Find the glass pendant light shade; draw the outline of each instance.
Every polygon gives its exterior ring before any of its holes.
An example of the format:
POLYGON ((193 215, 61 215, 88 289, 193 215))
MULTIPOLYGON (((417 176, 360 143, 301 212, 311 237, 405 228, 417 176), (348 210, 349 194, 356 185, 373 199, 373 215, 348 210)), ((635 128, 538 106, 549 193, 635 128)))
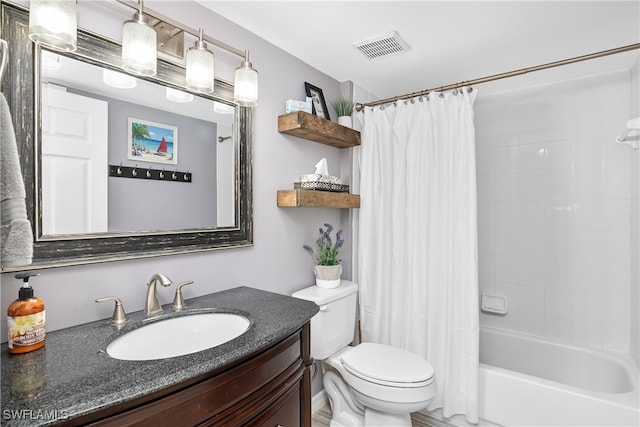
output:
POLYGON ((188 49, 186 57, 186 88, 193 91, 205 93, 214 93, 214 54, 207 49, 207 45, 203 40, 203 33, 201 28, 199 39, 194 46, 188 49))
POLYGON ((137 79, 130 75, 122 73, 107 69, 103 69, 103 82, 108 85, 115 88, 124 89, 129 89, 137 87, 137 79))
POLYGON ((166 90, 166 98, 171 101, 179 103, 183 103, 190 102, 194 99, 194 95, 190 93, 185 92, 175 89, 167 87, 166 90))
POLYGON ((142 5, 140 11, 134 15, 133 20, 125 21, 123 25, 122 46, 122 69, 138 75, 151 76, 155 75, 157 71, 157 35, 155 30, 149 26, 146 18, 142 14, 142 5))
POLYGON ((258 95, 258 72, 254 69, 248 59, 248 51, 245 59, 235 71, 234 82, 234 100, 241 106, 252 107, 257 105, 258 95))
POLYGON ((29 23, 29 38, 33 41, 59 51, 75 51, 77 47, 77 25, 76 0, 31 0, 30 4, 29 23))

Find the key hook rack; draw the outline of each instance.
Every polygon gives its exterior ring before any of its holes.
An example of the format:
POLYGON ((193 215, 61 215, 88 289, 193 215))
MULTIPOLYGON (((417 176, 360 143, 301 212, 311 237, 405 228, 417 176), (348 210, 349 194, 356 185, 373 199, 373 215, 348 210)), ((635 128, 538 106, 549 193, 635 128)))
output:
POLYGON ((192 173, 188 172, 184 172, 176 170, 156 169, 140 167, 136 166, 132 167, 119 165, 109 165, 109 177, 133 178, 151 180, 170 181, 174 182, 191 183, 193 178, 192 173))

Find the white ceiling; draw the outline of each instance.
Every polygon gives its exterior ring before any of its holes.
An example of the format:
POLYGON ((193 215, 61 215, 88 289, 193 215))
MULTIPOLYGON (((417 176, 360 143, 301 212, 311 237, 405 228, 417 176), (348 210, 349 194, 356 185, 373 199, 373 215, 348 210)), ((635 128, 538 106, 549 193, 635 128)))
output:
MULTIPOLYGON (((640 42, 640 1, 342 1, 230 1, 196 0, 201 4, 272 43, 339 81, 350 80, 381 98, 390 97, 556 61, 640 42), (352 43, 397 30, 411 48, 406 52, 374 60, 367 59, 352 43)), ((540 84, 555 80, 631 68, 640 51, 631 52, 530 74, 483 85, 482 92, 497 92, 524 86, 540 84)))

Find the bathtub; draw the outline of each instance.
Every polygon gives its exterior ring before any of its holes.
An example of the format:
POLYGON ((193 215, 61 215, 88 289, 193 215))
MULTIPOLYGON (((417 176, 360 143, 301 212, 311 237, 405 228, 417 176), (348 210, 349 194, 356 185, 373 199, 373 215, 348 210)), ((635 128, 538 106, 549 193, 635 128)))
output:
POLYGON ((548 341, 532 336, 524 335, 483 327, 480 332, 480 418, 494 424, 511 426, 640 426, 638 382, 638 371, 630 357, 585 348, 548 341))

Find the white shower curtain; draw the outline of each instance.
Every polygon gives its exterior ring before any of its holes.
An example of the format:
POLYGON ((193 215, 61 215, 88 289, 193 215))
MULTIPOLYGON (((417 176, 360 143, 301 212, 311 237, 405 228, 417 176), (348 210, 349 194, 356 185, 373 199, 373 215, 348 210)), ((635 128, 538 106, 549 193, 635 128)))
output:
POLYGON ((469 93, 466 89, 457 93, 431 94, 428 100, 400 101, 385 108, 366 108, 362 134, 360 180, 361 203, 358 236, 358 280, 361 287, 361 323, 364 341, 377 342, 397 346, 413 352, 427 359, 434 368, 438 390, 428 409, 443 408, 443 415, 464 414, 469 422, 478 422, 479 323, 478 304, 476 180, 473 114, 476 89, 469 93))

